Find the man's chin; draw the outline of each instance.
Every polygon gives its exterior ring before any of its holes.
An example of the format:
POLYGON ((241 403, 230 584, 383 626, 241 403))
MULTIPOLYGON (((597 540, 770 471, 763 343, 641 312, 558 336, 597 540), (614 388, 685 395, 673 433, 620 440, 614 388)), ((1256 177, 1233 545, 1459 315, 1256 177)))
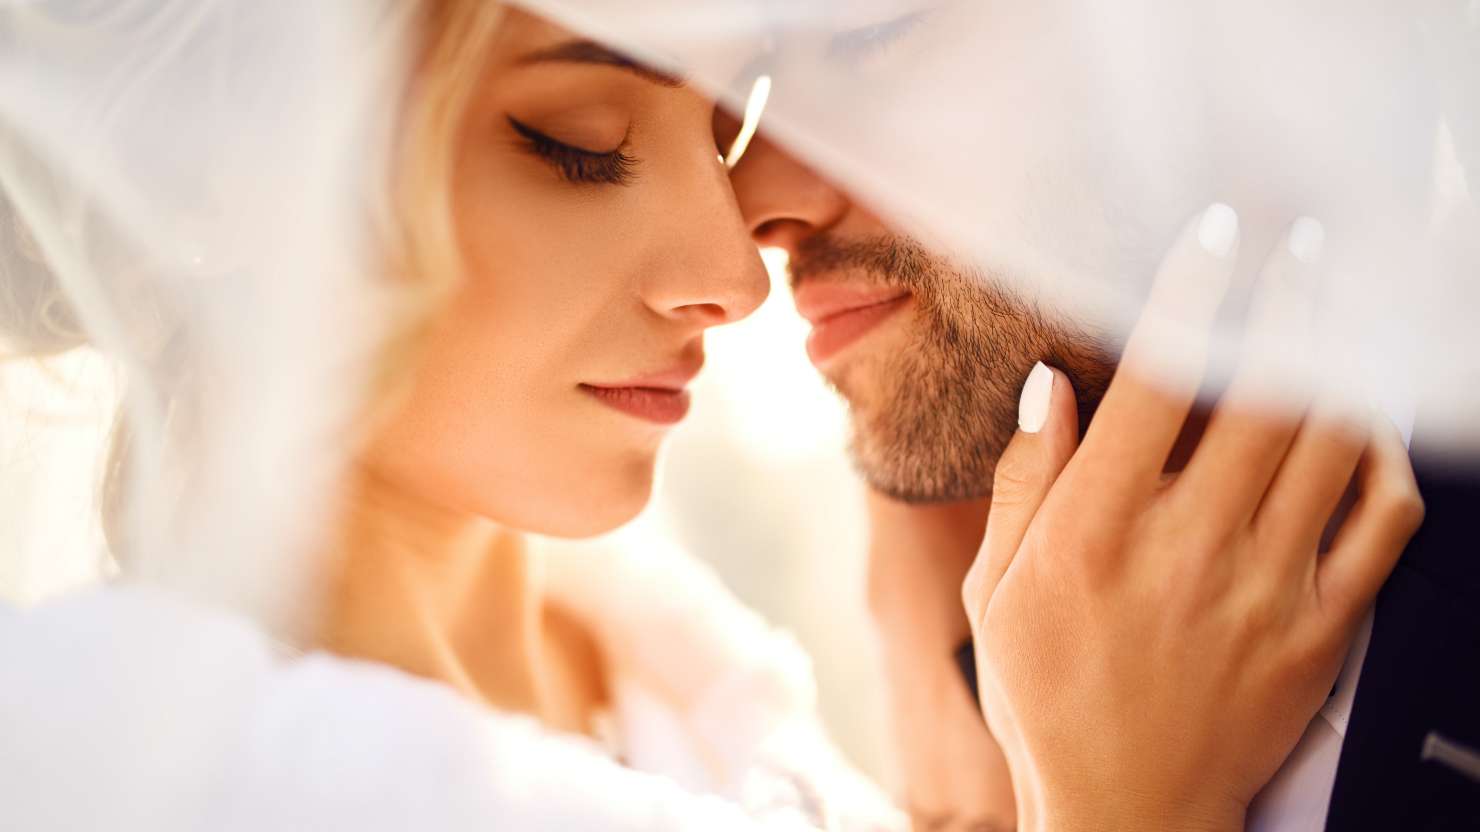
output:
MULTIPOLYGON (((893 414, 904 418, 883 421, 888 431, 873 430, 866 434, 859 432, 857 422, 848 449, 853 468, 871 489, 893 500, 912 505, 934 505, 984 499, 990 496, 995 462, 1000 454, 1000 444, 995 437, 982 436, 968 447, 944 437, 951 435, 951 430, 934 430, 944 426, 927 421, 933 413, 918 413, 913 420, 905 414, 893 414)), ((881 420, 870 420, 877 429, 881 420)))
POLYGON ((990 497, 991 489, 989 485, 983 488, 969 489, 947 492, 916 490, 893 482, 871 477, 861 471, 860 472, 871 489, 895 501, 914 506, 934 506, 980 500, 990 497))

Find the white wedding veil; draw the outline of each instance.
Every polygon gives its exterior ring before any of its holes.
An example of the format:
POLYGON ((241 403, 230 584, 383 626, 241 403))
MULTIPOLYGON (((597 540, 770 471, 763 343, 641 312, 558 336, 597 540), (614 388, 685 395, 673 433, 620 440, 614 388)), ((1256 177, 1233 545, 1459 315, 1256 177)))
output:
MULTIPOLYGON (((27 505, 28 516, 14 521, 85 528, 103 505, 110 544, 130 575, 288 627, 299 610, 315 519, 343 462, 385 328, 393 292, 375 255, 375 207, 387 161, 389 115, 401 99, 404 4, 354 2, 260 3, 225 0, 4 0, 0 10, 0 357, 35 357, 90 350, 90 361, 5 384, 4 490, 43 493, 46 476, 23 470, 58 412, 120 392, 111 458, 92 467, 107 484, 89 505, 27 505), (77 371, 102 363, 107 373, 77 371)), ((22 531, 8 529, 6 558, 22 531)))
MULTIPOLYGON (((1176 1, 748 0, 531 0, 521 5, 688 76, 740 110, 765 76, 772 90, 761 128, 905 229, 1040 304, 1079 318, 1114 342, 1130 329, 1160 250, 1187 215, 1218 199, 1243 213, 1249 249, 1264 247, 1297 215, 1325 222, 1332 279, 1322 294, 1321 348, 1283 354, 1292 371, 1349 378, 1352 395, 1402 399, 1447 449, 1472 450, 1480 440, 1480 226, 1471 184, 1480 178, 1480 4, 1467 0, 1213 3, 1176 1)), ((88 343, 119 367, 127 453, 114 459, 110 535, 130 559, 129 570, 239 607, 290 609, 317 507, 342 464, 394 301, 375 243, 392 114, 403 93, 407 3, 254 4, 224 0, 0 2, 0 338, 7 354, 39 354, 88 343)), ((1221 361, 1233 363, 1241 329, 1231 315, 1219 335, 1221 361)), ((5 410, 26 412, 26 395, 7 385, 5 410)))
MULTIPOLYGON (((94 542, 84 532, 99 515, 124 576, 251 617, 290 638, 310 608, 315 546, 407 299, 384 258, 395 119, 406 93, 413 0, 0 0, 0 358, 37 358, 44 370, 19 376, 0 363, 0 591, 20 540, 42 558, 94 542), (98 492, 47 507, 49 466, 79 466, 76 455, 42 459, 59 401, 74 409, 81 400, 114 436, 96 443, 98 492), (77 527, 66 545, 27 526, 77 527)), ((1332 280, 1321 295, 1319 350, 1285 350, 1284 368, 1302 376, 1330 376, 1356 398, 1378 396, 1411 408, 1443 451, 1480 449, 1480 0, 523 0, 519 5, 690 79, 738 111, 769 88, 762 130, 905 230, 1040 305, 1075 317, 1114 343, 1133 326, 1154 264, 1184 219, 1213 201, 1230 202, 1245 219, 1248 249, 1268 248, 1294 218, 1309 214, 1326 224, 1332 280)), ((1218 331, 1216 358, 1225 369, 1236 360, 1241 329, 1235 314, 1218 331)), ((566 801, 565 783, 551 779, 530 792, 519 768, 509 795, 566 801)), ((108 651, 78 635, 76 650, 108 651)))
MULTIPOLYGON (((1308 215, 1324 223, 1329 284, 1321 290, 1312 348, 1288 343, 1274 362, 1298 379, 1320 379, 1358 398, 1417 413, 1432 448, 1475 451, 1480 440, 1480 240, 1480 4, 1471 0, 1260 0, 1231 4, 1210 0, 661 0, 527 0, 539 12, 623 46, 643 59, 676 66, 741 110, 759 76, 767 76, 771 95, 761 129, 899 226, 1041 306, 1073 316, 1114 344, 1134 325, 1156 262, 1184 220, 1213 201, 1229 202, 1240 212, 1250 273, 1293 220, 1308 215), (733 73, 736 52, 750 55, 745 72, 733 73)), ((1216 335, 1214 379, 1226 379, 1237 355, 1242 329, 1238 314, 1229 314, 1216 335)))

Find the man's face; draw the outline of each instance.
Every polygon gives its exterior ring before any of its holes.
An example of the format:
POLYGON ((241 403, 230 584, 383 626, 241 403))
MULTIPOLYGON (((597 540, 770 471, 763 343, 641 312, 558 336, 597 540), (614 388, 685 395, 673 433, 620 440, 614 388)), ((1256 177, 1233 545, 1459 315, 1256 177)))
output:
POLYGON ((942 502, 988 495, 996 462, 1015 429, 1019 387, 1037 360, 1067 371, 1075 386, 1085 421, 1107 387, 1115 362, 1095 337, 894 230, 768 141, 760 140, 732 174, 741 207, 759 245, 781 247, 790 255, 790 281, 799 311, 814 324, 807 350, 814 364, 849 403, 852 421, 851 451, 856 466, 874 489, 909 502, 942 502))
MULTIPOLYGON (((816 325, 810 350, 815 364, 852 405, 855 461, 876 489, 902 498, 926 502, 984 495, 1013 425, 1018 388, 1036 359, 1068 372, 1086 416, 1100 398, 1115 361, 1104 332, 1127 332, 1162 253, 1186 219, 1216 199, 1239 209, 1242 249, 1269 250, 1296 215, 1318 216, 1335 235, 1402 252, 1431 198, 1435 115, 1409 61, 1406 35, 1394 35, 1392 3, 1355 2, 1338 33, 1323 26, 1316 0, 1243 6, 1150 0, 1100 16, 1069 0, 1017 4, 886 0, 821 5, 839 18, 797 23, 759 65, 776 79, 765 122, 802 147, 823 148, 857 187, 971 250, 969 261, 1001 272, 977 275, 890 228, 871 211, 764 140, 755 143, 731 176, 756 241, 789 251, 798 307, 816 325), (1004 287, 1024 286, 1075 306, 1078 326, 1004 287), (1313 33, 1321 33, 1322 61, 1310 61, 1313 33)), ((1383 269, 1363 253, 1346 265, 1381 288, 1383 269)))

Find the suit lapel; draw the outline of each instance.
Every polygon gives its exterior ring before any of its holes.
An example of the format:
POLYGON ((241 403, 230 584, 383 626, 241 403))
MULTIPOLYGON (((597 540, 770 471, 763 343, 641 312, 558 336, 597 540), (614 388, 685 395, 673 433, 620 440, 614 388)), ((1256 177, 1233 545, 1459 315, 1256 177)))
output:
POLYGON ((1327 830, 1480 830, 1480 779, 1467 763, 1480 753, 1480 480, 1474 470, 1463 472, 1428 469, 1419 471, 1419 485, 1427 506, 1427 518, 1378 598, 1373 631, 1344 742, 1327 821, 1327 830))

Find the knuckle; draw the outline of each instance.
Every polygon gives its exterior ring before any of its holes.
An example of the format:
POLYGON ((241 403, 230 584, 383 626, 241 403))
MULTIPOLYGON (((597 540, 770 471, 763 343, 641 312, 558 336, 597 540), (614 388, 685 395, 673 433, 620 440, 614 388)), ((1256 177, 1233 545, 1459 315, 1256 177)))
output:
POLYGON ((1277 628, 1287 618, 1288 610, 1283 598, 1275 591, 1275 587, 1269 586, 1262 592, 1253 593, 1242 612, 1240 619, 1246 633, 1252 636, 1260 635, 1277 628))
POLYGON ((1328 633, 1323 632, 1306 638, 1293 640, 1285 647, 1281 664, 1277 676, 1281 682, 1280 688, 1293 692, 1302 691, 1319 700, 1324 699, 1334 682, 1347 646, 1345 641, 1328 633))
POLYGON ((1104 546, 1079 536, 1064 535, 1060 540, 1051 542, 1043 540, 1043 549, 1053 555, 1041 559, 1057 584, 1066 588, 1068 592, 1084 597, 1108 597, 1120 589, 1129 575, 1126 565, 1116 556, 1120 553, 1113 547, 1104 546))
POLYGON ((1416 531, 1423 521, 1426 510, 1424 502, 1415 485, 1406 480, 1398 480, 1389 483, 1377 491, 1375 501, 1381 513, 1395 527, 1410 533, 1416 531))
POLYGON ((1230 572, 1229 551, 1234 549, 1235 533, 1227 529, 1210 524, 1206 526, 1187 530, 1178 536, 1169 535, 1163 539, 1167 541, 1179 540, 1180 544, 1176 548, 1189 567, 1195 569, 1197 574, 1205 580, 1215 576, 1226 576, 1230 572))
POLYGON ((973 625, 979 619, 983 604, 983 579, 982 572, 983 568, 978 560, 967 573, 963 581, 961 589, 961 601, 966 612, 973 625))
POLYGON ((1040 490, 1043 479, 1043 473, 1032 461, 1016 454, 1005 454, 998 464, 994 473, 992 502, 993 506, 1009 506, 1022 504, 1040 490))
POLYGON ((1410 533, 1417 531, 1424 521, 1426 514, 1426 506, 1424 501, 1417 491, 1413 490, 1405 499, 1402 508, 1405 526, 1410 533))

